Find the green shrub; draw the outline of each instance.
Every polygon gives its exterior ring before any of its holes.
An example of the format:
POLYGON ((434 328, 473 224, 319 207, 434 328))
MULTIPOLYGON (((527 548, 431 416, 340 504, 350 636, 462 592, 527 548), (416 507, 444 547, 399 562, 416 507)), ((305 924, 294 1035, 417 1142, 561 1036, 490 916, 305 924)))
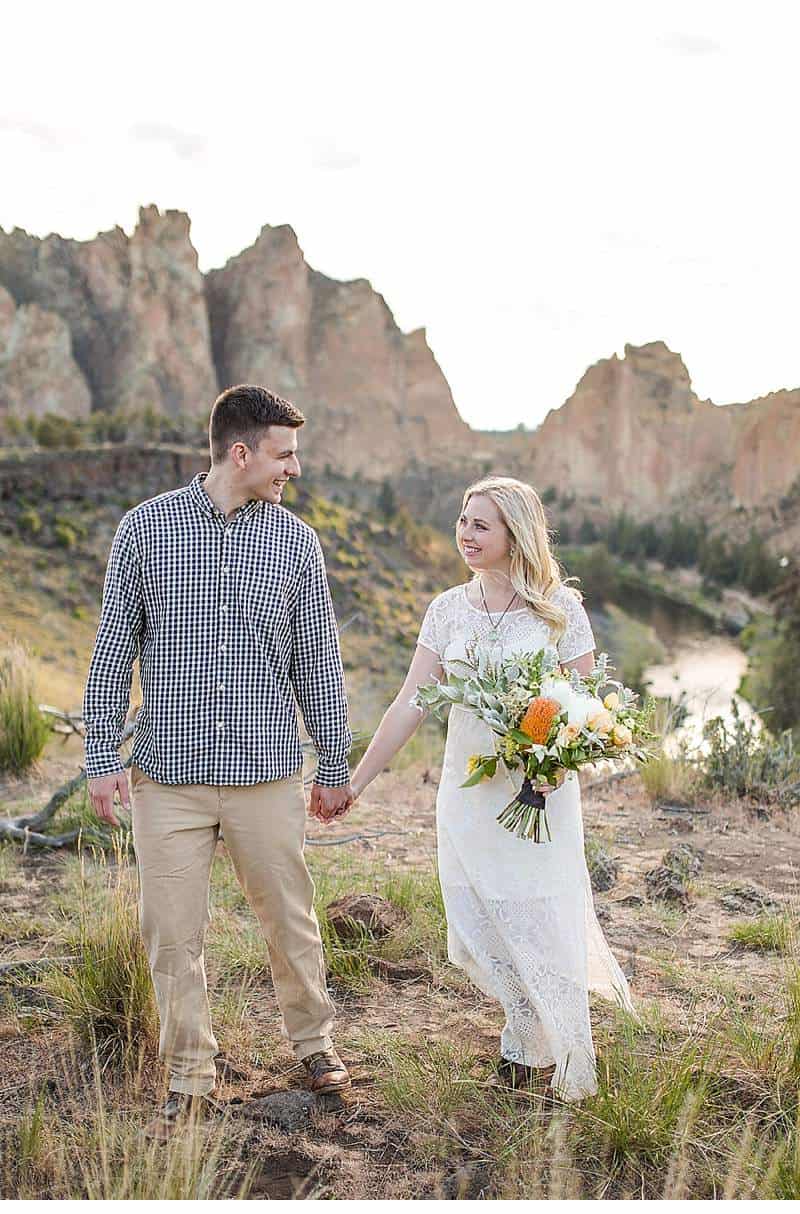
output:
POLYGON ((800 755, 795 748, 791 730, 785 730, 777 738, 755 721, 748 722, 741 715, 736 700, 731 700, 732 723, 718 716, 705 723, 702 735, 709 748, 701 763, 702 777, 706 786, 742 797, 748 796, 761 797, 788 805, 800 803, 800 755))
POLYGON ((76 545, 78 537, 76 532, 72 526, 62 521, 56 522, 53 529, 56 540, 59 546, 70 549, 76 545))
POLYGON ((36 536, 41 532, 43 524, 39 512, 32 508, 26 508, 19 514, 19 523, 21 530, 31 536, 36 536))
POLYGON ((50 448, 75 448, 81 445, 82 438, 80 430, 76 424, 69 419, 52 413, 45 413, 36 423, 34 433, 40 446, 50 448))

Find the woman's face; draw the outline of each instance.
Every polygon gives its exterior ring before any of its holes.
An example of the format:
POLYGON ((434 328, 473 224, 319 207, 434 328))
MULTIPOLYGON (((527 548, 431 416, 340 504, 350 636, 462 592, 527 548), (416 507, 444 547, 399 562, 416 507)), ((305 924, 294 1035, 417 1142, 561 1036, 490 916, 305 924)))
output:
POLYGON ((456 532, 457 544, 462 557, 472 570, 508 569, 510 558, 510 537, 497 507, 489 496, 474 493, 470 498, 457 524, 456 532))

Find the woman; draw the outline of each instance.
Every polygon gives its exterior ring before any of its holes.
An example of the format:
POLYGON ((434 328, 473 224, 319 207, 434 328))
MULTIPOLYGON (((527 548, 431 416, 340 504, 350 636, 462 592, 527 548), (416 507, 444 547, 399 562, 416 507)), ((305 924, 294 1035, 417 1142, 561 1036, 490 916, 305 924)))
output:
MULTIPOLYGON (((552 841, 538 844, 515 837, 495 819, 522 784, 522 772, 509 773, 501 762, 494 777, 464 790, 468 756, 494 750, 494 734, 474 715, 457 705, 450 708, 442 773, 436 800, 439 873, 448 923, 448 955, 484 993, 499 1000, 507 1017, 501 1038, 500 1075, 513 1085, 547 1083, 562 1100, 577 1100, 598 1090, 587 993, 591 989, 635 1012, 626 980, 607 944, 595 913, 584 849, 579 780, 573 771, 555 790, 544 783, 552 841)), ((562 666, 586 673, 594 666, 594 636, 579 595, 564 584, 551 551, 543 506, 533 487, 514 479, 494 475, 467 488, 456 530, 458 550, 474 575, 470 582, 449 588, 432 600, 424 616, 416 650, 403 687, 383 718, 351 781, 357 797, 415 732, 422 716, 411 700, 418 685, 457 669, 468 641, 476 636, 498 656, 553 646, 562 666)))

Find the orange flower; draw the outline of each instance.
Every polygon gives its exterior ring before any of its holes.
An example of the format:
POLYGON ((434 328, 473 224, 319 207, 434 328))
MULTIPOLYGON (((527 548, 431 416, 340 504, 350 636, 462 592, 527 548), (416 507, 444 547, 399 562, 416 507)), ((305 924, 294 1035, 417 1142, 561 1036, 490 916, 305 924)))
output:
POLYGON ((554 718, 560 714, 562 707, 558 701, 547 697, 537 696, 530 703, 520 724, 520 730, 530 736, 534 742, 542 744, 546 743, 554 718))

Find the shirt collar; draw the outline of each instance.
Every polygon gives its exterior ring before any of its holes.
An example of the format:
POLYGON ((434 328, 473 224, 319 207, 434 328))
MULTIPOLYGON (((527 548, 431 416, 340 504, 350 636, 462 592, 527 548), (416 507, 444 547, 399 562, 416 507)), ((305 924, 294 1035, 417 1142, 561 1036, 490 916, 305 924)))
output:
MULTIPOLYGON (((224 514, 214 503, 204 488, 204 482, 208 474, 207 472, 200 472, 195 475, 190 482, 188 487, 190 495, 200 509, 211 516, 216 515, 224 519, 224 514)), ((243 506, 239 508, 238 513, 245 517, 251 516, 262 503, 259 499, 250 498, 243 506)))

